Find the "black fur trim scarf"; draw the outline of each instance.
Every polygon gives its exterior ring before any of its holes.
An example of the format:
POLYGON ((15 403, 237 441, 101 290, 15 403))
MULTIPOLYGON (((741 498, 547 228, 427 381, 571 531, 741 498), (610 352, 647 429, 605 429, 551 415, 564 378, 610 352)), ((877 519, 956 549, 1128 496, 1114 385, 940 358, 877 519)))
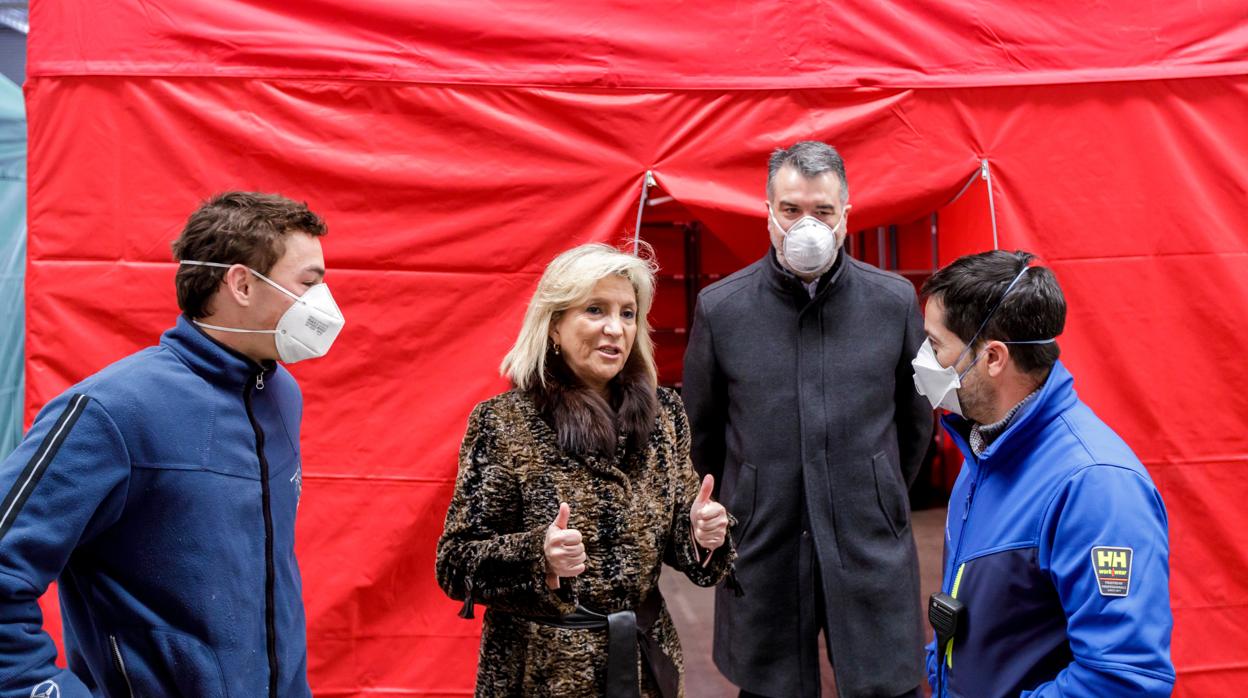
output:
POLYGON ((579 381, 560 355, 549 353, 546 358, 545 387, 537 383, 527 391, 543 418, 555 431, 559 445, 564 452, 574 456, 593 454, 614 455, 620 437, 624 437, 630 446, 639 446, 647 442, 653 429, 658 409, 656 390, 637 354, 632 352, 620 374, 608 384, 610 403, 599 394, 579 381))

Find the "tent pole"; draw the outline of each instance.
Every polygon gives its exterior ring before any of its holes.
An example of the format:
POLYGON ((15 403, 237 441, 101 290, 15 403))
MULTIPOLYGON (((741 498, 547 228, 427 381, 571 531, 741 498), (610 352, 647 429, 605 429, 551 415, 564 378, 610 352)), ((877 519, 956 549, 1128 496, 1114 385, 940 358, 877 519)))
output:
POLYGON ((986 181, 988 190, 988 196, 993 237, 993 250, 1000 249, 997 222, 993 192, 991 172, 988 159, 984 157, 981 161, 981 178, 986 181))
POLYGON ((635 230, 634 245, 634 254, 638 254, 640 239, 640 233, 644 209, 647 202, 648 188, 656 184, 652 171, 647 170, 643 179, 640 200, 637 213, 635 230))

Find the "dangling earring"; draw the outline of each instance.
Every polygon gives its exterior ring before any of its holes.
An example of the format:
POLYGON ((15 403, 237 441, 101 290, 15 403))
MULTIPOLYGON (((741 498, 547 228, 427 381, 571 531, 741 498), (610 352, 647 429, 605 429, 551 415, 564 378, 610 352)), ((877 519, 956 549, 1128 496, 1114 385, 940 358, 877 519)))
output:
POLYGON ((554 352, 557 356, 561 355, 561 349, 560 345, 556 344, 554 346, 554 352))
POLYGON ((559 344, 552 342, 552 347, 553 353, 558 357, 561 353, 561 348, 559 344))

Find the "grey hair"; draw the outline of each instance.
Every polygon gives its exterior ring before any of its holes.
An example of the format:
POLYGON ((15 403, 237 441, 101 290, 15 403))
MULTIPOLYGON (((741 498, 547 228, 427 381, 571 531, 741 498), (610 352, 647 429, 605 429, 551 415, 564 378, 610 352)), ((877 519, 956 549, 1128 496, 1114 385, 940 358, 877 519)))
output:
POLYGON ((547 266, 529 303, 520 332, 515 344, 502 361, 500 373, 522 391, 538 385, 546 387, 545 370, 547 352, 552 348, 548 333, 564 311, 589 297, 598 281, 613 274, 629 279, 636 296, 637 306, 637 329, 632 350, 641 360, 652 385, 658 384, 648 317, 654 294, 657 265, 653 260, 651 247, 642 241, 638 247, 639 254, 631 254, 602 243, 580 245, 559 255, 547 266))
POLYGON ((841 193, 840 197, 842 205, 848 201, 849 191, 844 162, 838 151, 833 147, 820 141, 800 141, 787 148, 777 148, 769 157, 766 191, 769 200, 774 196, 773 184, 774 179, 779 170, 786 166, 794 167, 804 178, 811 179, 830 171, 835 173, 841 184, 841 193))

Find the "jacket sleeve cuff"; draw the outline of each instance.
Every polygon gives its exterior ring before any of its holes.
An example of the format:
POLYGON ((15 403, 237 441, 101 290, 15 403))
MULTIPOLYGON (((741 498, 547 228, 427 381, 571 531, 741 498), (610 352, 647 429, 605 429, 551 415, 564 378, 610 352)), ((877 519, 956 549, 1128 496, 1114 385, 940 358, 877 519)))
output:
POLYGON ((526 615, 561 616, 573 612, 578 604, 573 579, 562 579, 559 589, 549 589, 546 582, 546 563, 544 554, 545 526, 531 531, 507 536, 506 553, 500 557, 516 564, 507 566, 512 570, 510 574, 491 574, 487 577, 478 569, 468 580, 464 603, 459 615, 464 618, 474 618, 475 604, 480 603, 501 611, 526 615))
POLYGON ((678 515, 672 533, 672 539, 675 567, 682 572, 697 586, 706 587, 713 586, 730 577, 736 557, 736 552, 731 533, 737 524, 736 518, 729 513, 729 525, 724 544, 713 551, 708 551, 698 546, 693 535, 692 524, 686 506, 682 515, 678 515))

